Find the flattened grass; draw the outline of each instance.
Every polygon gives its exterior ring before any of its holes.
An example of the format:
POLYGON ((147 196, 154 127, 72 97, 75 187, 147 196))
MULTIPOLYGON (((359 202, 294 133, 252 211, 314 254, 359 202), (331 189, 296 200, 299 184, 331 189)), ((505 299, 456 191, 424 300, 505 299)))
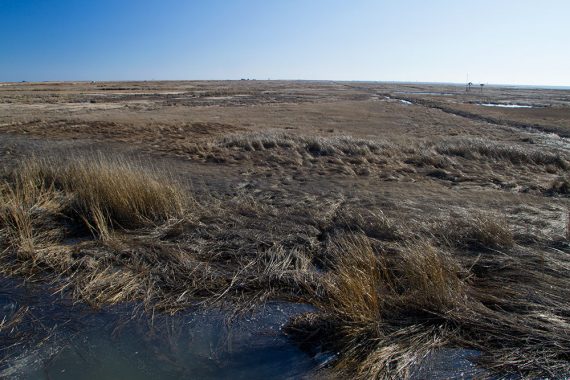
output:
POLYGON ((328 248, 329 264, 320 284, 314 291, 310 302, 317 307, 319 312, 299 317, 291 322, 286 331, 303 346, 319 346, 338 355, 330 368, 341 377, 364 379, 407 379, 430 352, 443 347, 459 347, 478 350, 481 354, 478 360, 492 374, 518 373, 528 377, 557 376, 570 371, 570 340, 566 332, 570 323, 570 292, 565 285, 570 271, 570 255, 561 251, 538 251, 517 246, 508 227, 488 214, 455 214, 418 233, 400 231, 396 240, 379 242, 360 231, 341 235, 333 239, 328 248))
POLYGON ((433 350, 443 347, 462 347, 481 351, 480 362, 493 373, 519 373, 525 376, 551 376, 570 371, 570 339, 567 334, 570 323, 570 292, 566 284, 570 271, 570 256, 563 250, 519 245, 507 223, 496 215, 466 211, 423 223, 416 220, 395 220, 379 212, 362 213, 334 200, 307 211, 308 204, 281 210, 249 194, 204 201, 208 207, 197 206, 195 199, 171 178, 149 167, 123 159, 92 156, 65 162, 58 160, 31 160, 5 176, 0 188, 0 216, 1 274, 45 278, 51 275, 62 289, 69 289, 72 295, 95 306, 128 301, 142 301, 145 306, 173 313, 193 304, 212 305, 232 303, 239 309, 274 298, 313 304, 317 312, 293 320, 287 329, 296 340, 337 354, 331 369, 341 376, 355 378, 402 379, 410 376, 415 366, 433 350))

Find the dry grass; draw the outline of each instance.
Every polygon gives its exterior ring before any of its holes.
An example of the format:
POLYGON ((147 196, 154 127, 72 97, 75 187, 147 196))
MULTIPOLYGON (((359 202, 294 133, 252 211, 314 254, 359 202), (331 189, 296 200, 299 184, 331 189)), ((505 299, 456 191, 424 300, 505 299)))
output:
POLYGON ((495 141, 478 138, 465 138, 439 142, 436 146, 436 150, 441 154, 453 156, 458 156, 470 159, 477 159, 482 157, 502 161, 506 161, 515 164, 552 165, 564 169, 568 168, 569 164, 566 158, 562 153, 551 150, 532 148, 518 144, 500 143, 495 141))
POLYGON ((338 236, 328 248, 330 262, 319 286, 313 292, 312 302, 320 312, 298 318, 289 325, 287 331, 304 346, 318 341, 326 349, 339 354, 332 368, 340 377, 388 379, 408 378, 430 351, 443 347, 463 347, 479 350, 482 355, 480 361, 491 373, 500 374, 515 372, 531 377, 566 373, 570 368, 567 352, 570 347, 570 341, 564 332, 570 325, 570 307, 566 301, 570 295, 565 285, 570 269, 570 259, 565 252, 524 249, 515 245, 510 231, 501 221, 484 214, 466 215, 456 214, 429 227, 407 226, 421 232, 400 232, 399 244, 377 244, 375 240, 360 233, 338 236))
POLYGON ((282 216, 249 195, 239 194, 222 202, 212 197, 206 198, 198 205, 189 194, 173 181, 150 168, 119 159, 108 159, 98 156, 78 159, 67 165, 51 160, 35 160, 24 164, 7 175, 0 193, 3 205, 0 211, 0 243, 2 247, 2 273, 6 275, 23 275, 30 279, 49 279, 74 296, 96 306, 134 300, 141 301, 150 308, 156 307, 171 312, 184 308, 196 302, 217 303, 246 292, 258 294, 254 303, 261 302, 271 294, 286 293, 306 278, 311 261, 302 249, 290 250, 289 234, 282 235, 283 243, 264 243, 268 217, 273 217, 275 226, 282 216))
MULTIPOLYGON (((96 307, 127 301, 142 302, 146 307, 174 313, 191 305, 217 306, 231 304, 242 311, 271 299, 311 303, 317 312, 294 320, 286 330, 299 342, 338 353, 331 369, 345 378, 406 379, 429 353, 441 347, 464 347, 481 351, 481 363, 494 374, 520 373, 526 376, 543 376, 570 371, 568 328, 570 324, 570 294, 565 283, 570 272, 568 252, 543 246, 519 247, 507 222, 495 214, 463 211, 426 222, 402 216, 397 220, 377 210, 368 212, 348 206, 343 198, 278 207, 268 198, 244 191, 231 195, 196 200, 168 177, 140 164, 98 156, 77 159, 68 164, 47 160, 30 161, 7 175, 1 187, 0 232, 2 274, 54 281, 59 289, 96 307)), ((349 155, 333 143, 340 154, 349 155)))
POLYGON ((549 188, 546 191, 547 194, 554 195, 570 195, 570 177, 568 176, 560 176, 551 183, 549 188))
POLYGON ((76 160, 61 173, 55 173, 54 179, 56 183, 60 182, 64 190, 75 194, 77 205, 81 211, 91 214, 96 225, 100 231, 104 228, 102 223, 107 222, 107 226, 118 226, 126 228, 135 228, 151 224, 162 223, 169 219, 182 216, 187 205, 187 200, 182 190, 170 181, 163 178, 156 172, 128 162, 119 160, 110 160, 99 157, 99 159, 86 161, 76 160))
POLYGON ((5 244, 17 247, 22 254, 32 252, 45 246, 61 237, 60 232, 52 226, 63 214, 65 204, 69 199, 55 190, 53 186, 47 185, 35 178, 31 177, 24 173, 14 175, 12 183, 3 183, 0 189, 0 225, 2 229, 2 239, 5 244))
MULTIPOLYGON (((277 129, 264 132, 242 132, 218 138, 190 143, 185 146, 184 153, 194 159, 217 164, 246 166, 258 175, 299 175, 376 176, 391 181, 424 180, 426 176, 436 181, 444 181, 449 185, 473 184, 508 191, 542 193, 554 174, 563 175, 569 167, 570 157, 564 149, 543 147, 517 142, 509 142, 478 138, 438 138, 403 140, 365 139, 344 135, 323 136, 313 135, 298 135, 277 129), (538 175, 528 175, 531 171, 538 175)), ((554 188, 548 194, 553 194, 554 188)))
POLYGON ((313 340, 316 336, 326 348, 338 352, 338 359, 334 364, 334 371, 345 376, 360 378, 391 379, 407 377, 415 365, 431 350, 442 345, 446 341, 441 331, 430 327, 432 320, 461 304, 465 296, 465 287, 460 266, 447 254, 437 249, 425 241, 412 242, 403 247, 396 253, 376 252, 369 239, 362 235, 349 234, 340 238, 333 246, 331 268, 316 291, 312 302, 322 313, 319 317, 305 316, 290 325, 287 330, 299 339, 307 339, 307 331, 313 340))
MULTIPOLYGON (((119 269, 107 260, 87 260, 83 253, 78 253, 83 240, 120 242, 123 234, 128 234, 134 229, 153 229, 158 232, 172 225, 174 220, 186 219, 190 201, 185 192, 176 184, 152 170, 120 158, 108 159, 100 155, 79 158, 67 164, 59 160, 30 160, 7 174, 0 190, 0 243, 4 249, 3 256, 6 261, 2 270, 5 274, 20 274, 31 278, 37 276, 42 277, 52 272, 56 275, 52 280, 64 275, 68 281, 80 283, 75 289, 81 294, 90 294, 83 298, 99 305, 99 298, 111 303, 133 298, 127 285, 128 279, 141 273, 119 269), (117 294, 113 294, 109 285, 115 286, 117 294)), ((101 242, 95 244, 94 254, 105 255, 105 249, 101 242)), ((146 281, 138 277, 137 289, 146 281)))
POLYGON ((284 169, 308 168, 322 172, 333 172, 344 175, 367 175, 379 169, 394 152, 395 145, 386 141, 361 139, 349 136, 306 136, 296 135, 280 131, 271 130, 266 132, 242 133, 226 136, 222 138, 188 144, 184 151, 194 158, 216 163, 238 163, 251 162, 260 167, 270 167, 276 170, 284 169))
POLYGON ((509 229, 507 221, 501 216, 488 213, 475 212, 471 213, 465 211, 460 213, 455 213, 449 216, 446 220, 438 221, 437 224, 427 227, 435 234, 439 241, 449 246, 467 249, 501 249, 513 247, 514 243, 513 232, 509 229))
POLYGON ((358 156, 368 156, 388 151, 394 147, 388 142, 360 139, 348 136, 335 136, 331 137, 309 136, 299 136, 277 131, 264 132, 245 134, 238 134, 226 137, 221 140, 220 144, 225 147, 242 149, 248 151, 256 151, 277 148, 285 148, 295 150, 301 153, 308 153, 314 156, 331 156, 335 155, 358 156))
POLYGON ((80 217, 94 232, 107 239, 111 230, 117 228, 138 228, 162 223, 172 218, 182 217, 189 202, 185 194, 173 181, 156 171, 127 160, 118 158, 107 158, 100 154, 89 157, 78 157, 67 163, 60 162, 56 160, 34 160, 26 162, 14 172, 13 176, 17 184, 16 188, 22 188, 22 192, 16 196, 23 196, 22 202, 26 204, 27 190, 33 198, 37 192, 48 194, 60 194, 67 197, 69 202, 68 207, 72 208, 76 215, 71 217, 80 217))
POLYGON ((248 152, 260 152, 283 149, 302 155, 308 154, 312 157, 359 157, 366 158, 371 162, 385 163, 387 159, 410 164, 419 167, 429 166, 441 169, 447 168, 453 164, 449 157, 460 157, 472 160, 490 159, 499 162, 507 162, 517 165, 537 165, 547 167, 548 170, 565 169, 569 167, 567 155, 561 151, 533 148, 523 144, 501 142, 489 139, 475 138, 459 138, 451 140, 441 140, 426 142, 396 142, 381 140, 370 140, 357 138, 350 136, 305 136, 295 135, 280 131, 267 131, 269 132, 242 133, 228 136, 212 143, 203 144, 203 151, 226 148, 248 152))

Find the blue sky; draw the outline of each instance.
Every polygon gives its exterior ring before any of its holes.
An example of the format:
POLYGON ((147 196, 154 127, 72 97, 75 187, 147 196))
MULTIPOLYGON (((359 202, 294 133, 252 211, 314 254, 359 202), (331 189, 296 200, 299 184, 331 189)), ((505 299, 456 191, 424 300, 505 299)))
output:
POLYGON ((391 0, 23 0, 0 0, 0 81, 85 80, 222 79, 254 78, 465 82, 467 72, 472 82, 556 85, 570 86, 570 0, 391 0))

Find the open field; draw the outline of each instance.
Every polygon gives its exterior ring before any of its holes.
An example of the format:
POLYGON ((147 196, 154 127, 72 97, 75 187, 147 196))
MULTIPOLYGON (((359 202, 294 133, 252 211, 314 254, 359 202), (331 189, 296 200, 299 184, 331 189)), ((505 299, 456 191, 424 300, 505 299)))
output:
MULTIPOLYGON (((563 378, 570 373, 570 291, 566 283, 570 273, 570 90, 487 87, 466 92, 464 86, 353 82, 222 81, 218 82, 0 83, 0 219, 1 275, 50 284, 53 291, 96 308, 127 302, 137 303, 150 313, 177 313, 195 306, 228 308, 242 314, 270 301, 310 304, 312 311, 290 319, 283 331, 309 355, 336 354, 315 376, 364 378, 421 378, 425 359, 446 349, 471 349, 484 376, 503 376, 563 378)), ((26 312, 0 322, 0 337, 10 335, 26 312)))

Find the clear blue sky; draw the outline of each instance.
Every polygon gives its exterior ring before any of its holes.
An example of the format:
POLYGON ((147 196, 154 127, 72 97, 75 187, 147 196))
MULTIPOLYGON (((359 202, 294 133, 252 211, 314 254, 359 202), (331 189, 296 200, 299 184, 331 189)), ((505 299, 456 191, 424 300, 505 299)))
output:
POLYGON ((261 0, 0 0, 0 81, 184 79, 237 79, 242 78, 424 81, 465 82, 467 72, 472 82, 557 85, 570 85, 570 1, 564 0, 261 0))

